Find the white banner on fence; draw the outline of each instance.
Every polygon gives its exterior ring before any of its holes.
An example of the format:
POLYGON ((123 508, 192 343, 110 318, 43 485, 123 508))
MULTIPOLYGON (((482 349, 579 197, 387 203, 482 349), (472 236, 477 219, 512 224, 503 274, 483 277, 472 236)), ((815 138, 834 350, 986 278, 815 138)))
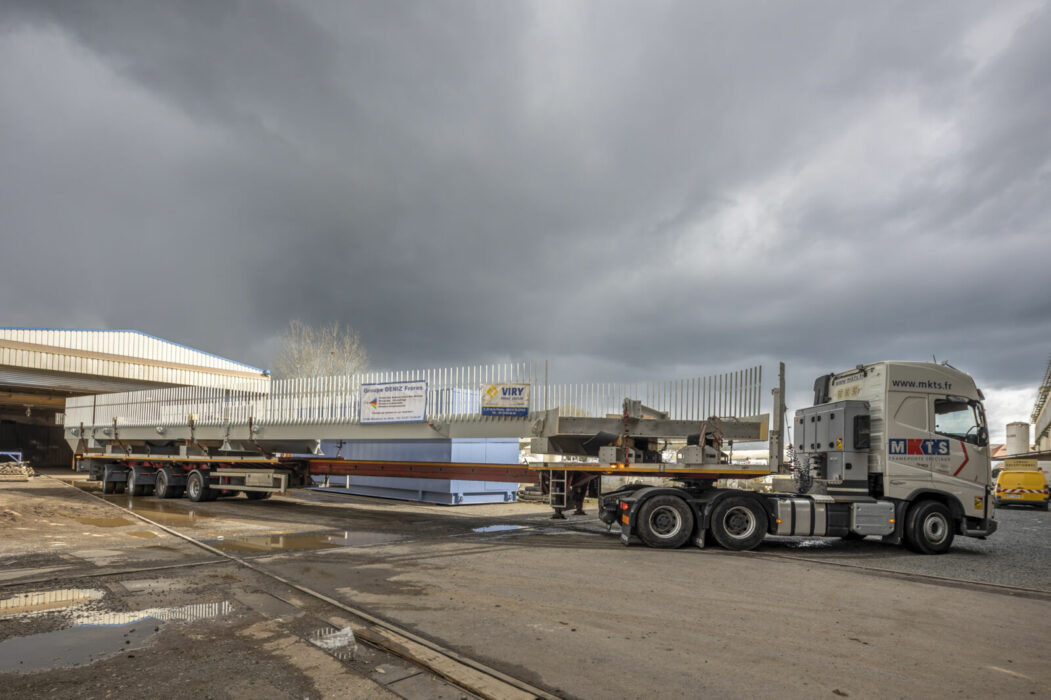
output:
POLYGON ((382 423, 423 422, 426 417, 427 381, 392 382, 361 384, 361 400, 360 423, 382 423))
POLYGON ((481 415, 486 416, 517 417, 528 417, 529 398, 530 383, 494 383, 482 386, 481 401, 481 415))

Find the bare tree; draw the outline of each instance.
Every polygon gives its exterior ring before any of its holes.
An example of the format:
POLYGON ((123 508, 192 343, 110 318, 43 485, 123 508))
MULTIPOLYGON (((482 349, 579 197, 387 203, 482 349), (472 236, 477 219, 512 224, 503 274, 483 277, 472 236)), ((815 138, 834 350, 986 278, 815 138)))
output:
POLYGON ((368 357, 357 332, 349 327, 343 327, 337 322, 316 329, 298 320, 292 320, 282 336, 278 352, 273 364, 273 374, 275 378, 287 378, 321 376, 352 375, 365 370, 368 364, 368 357))

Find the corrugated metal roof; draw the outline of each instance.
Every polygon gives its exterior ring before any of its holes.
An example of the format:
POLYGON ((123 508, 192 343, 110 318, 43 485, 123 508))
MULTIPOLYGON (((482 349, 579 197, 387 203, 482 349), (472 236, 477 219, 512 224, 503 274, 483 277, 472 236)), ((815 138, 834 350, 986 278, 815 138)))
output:
POLYGON ((85 376, 93 383, 100 379, 114 379, 140 386, 199 386, 266 392, 270 378, 260 369, 136 331, 24 328, 0 328, 0 369, 18 373, 24 386, 28 372, 35 374, 31 385, 81 390, 85 376))
POLYGON ((0 339, 33 344, 160 361, 165 362, 251 372, 263 374, 262 369, 238 362, 210 353, 135 330, 113 329, 25 328, 0 327, 0 339))
POLYGON ((40 389, 91 394, 110 393, 141 390, 147 386, 156 386, 156 384, 146 384, 125 379, 86 375, 71 375, 0 366, 0 388, 13 388, 40 389))

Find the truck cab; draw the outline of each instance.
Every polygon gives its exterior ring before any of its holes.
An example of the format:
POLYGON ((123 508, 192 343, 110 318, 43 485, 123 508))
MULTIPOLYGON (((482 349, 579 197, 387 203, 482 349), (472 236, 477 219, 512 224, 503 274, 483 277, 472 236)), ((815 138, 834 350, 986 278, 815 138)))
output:
POLYGON ((996 531, 991 500, 988 434, 981 393, 970 376, 945 363, 879 362, 817 378, 813 405, 796 411, 790 443, 796 492, 758 493, 691 483, 671 488, 644 488, 605 496, 602 511, 604 521, 621 523, 624 543, 634 536, 654 547, 678 546, 691 536, 702 547, 708 531, 719 544, 734 550, 757 547, 764 535, 854 537, 877 535, 889 544, 902 544, 919 553, 936 554, 948 551, 956 535, 984 537, 996 531))
POLYGON ((815 383, 815 406, 797 412, 795 450, 806 455, 825 480, 827 494, 844 501, 853 494, 895 503, 897 526, 890 539, 904 537, 905 543, 917 550, 945 551, 955 535, 985 536, 995 530, 990 501, 990 462, 987 426, 982 402, 984 397, 970 376, 945 363, 880 362, 821 377, 815 383), (844 443, 814 444, 813 418, 836 406, 854 406, 863 419, 867 430, 862 446, 848 444, 851 436, 845 436, 844 443), (865 470, 854 469, 854 478, 844 478, 828 465, 836 465, 836 456, 853 446, 852 460, 867 465, 865 470))

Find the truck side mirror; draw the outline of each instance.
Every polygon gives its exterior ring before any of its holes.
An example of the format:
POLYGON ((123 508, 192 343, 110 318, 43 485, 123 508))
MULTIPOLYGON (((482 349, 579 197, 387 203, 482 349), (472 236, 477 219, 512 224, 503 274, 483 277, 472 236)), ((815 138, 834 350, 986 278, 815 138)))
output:
POLYGON ((977 445, 984 448, 988 443, 988 429, 984 426, 980 426, 977 433, 977 445))

